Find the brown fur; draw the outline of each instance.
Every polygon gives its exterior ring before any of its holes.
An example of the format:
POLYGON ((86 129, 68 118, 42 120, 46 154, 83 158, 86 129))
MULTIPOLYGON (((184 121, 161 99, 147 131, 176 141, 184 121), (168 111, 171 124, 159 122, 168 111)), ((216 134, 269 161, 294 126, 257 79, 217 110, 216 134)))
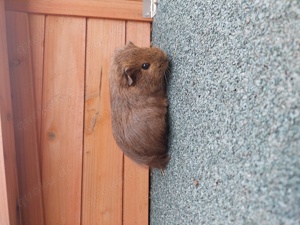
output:
POLYGON ((166 54, 158 48, 140 48, 130 43, 123 48, 116 50, 113 59, 111 67, 110 76, 111 113, 113 133, 115 139, 118 145, 126 155, 136 162, 148 166, 161 169, 165 168, 169 160, 167 152, 167 124, 166 119, 167 107, 167 103, 165 81, 165 73, 168 67, 168 60, 166 54), (150 63, 149 70, 142 69, 143 63, 150 63))

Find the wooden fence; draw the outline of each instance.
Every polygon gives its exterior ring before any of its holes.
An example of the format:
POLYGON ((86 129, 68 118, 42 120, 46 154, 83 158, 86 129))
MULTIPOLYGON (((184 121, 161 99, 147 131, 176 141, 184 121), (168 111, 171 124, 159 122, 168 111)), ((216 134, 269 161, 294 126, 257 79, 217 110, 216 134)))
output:
POLYGON ((8 224, 39 225, 89 225, 148 224, 149 170, 136 165, 126 158, 118 148, 112 136, 110 117, 110 109, 108 80, 111 55, 115 49, 122 46, 130 40, 140 46, 149 46, 151 20, 142 18, 142 3, 137 1, 113 1, 27 0, 8 0, 5 4, 1 1, 1 57, 5 65, 1 66, 1 105, 2 143, 0 147, 0 194, 7 197, 7 205, 1 203, 1 218, 7 218, 8 223, 0 221, 4 225, 8 224), (11 104, 13 113, 9 114, 11 104), (10 92, 12 99, 10 103, 10 92))

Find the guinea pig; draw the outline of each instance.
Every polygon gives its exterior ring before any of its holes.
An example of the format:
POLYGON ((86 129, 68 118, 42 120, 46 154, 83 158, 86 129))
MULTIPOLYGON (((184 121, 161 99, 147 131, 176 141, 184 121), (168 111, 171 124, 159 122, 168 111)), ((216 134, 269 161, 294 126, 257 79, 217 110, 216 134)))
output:
POLYGON ((167 151, 167 109, 166 84, 165 76, 169 63, 167 56, 163 51, 156 47, 148 48, 140 48, 130 42, 124 47, 116 50, 113 56, 110 72, 110 88, 111 118, 113 135, 119 148, 130 158, 138 164, 145 165, 154 168, 164 169, 169 161, 169 157, 167 151))

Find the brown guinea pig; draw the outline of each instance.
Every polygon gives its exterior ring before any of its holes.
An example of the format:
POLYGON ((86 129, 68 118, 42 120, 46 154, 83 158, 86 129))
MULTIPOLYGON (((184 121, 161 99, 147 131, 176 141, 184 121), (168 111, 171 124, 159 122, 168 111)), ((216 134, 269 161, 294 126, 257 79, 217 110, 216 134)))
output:
POLYGON ((137 163, 155 168, 164 169, 169 161, 167 150, 167 105, 165 75, 168 67, 168 59, 166 54, 158 48, 141 48, 136 46, 130 42, 124 47, 116 50, 114 54, 110 72, 110 87, 111 115, 113 134, 117 144, 126 155, 137 163))

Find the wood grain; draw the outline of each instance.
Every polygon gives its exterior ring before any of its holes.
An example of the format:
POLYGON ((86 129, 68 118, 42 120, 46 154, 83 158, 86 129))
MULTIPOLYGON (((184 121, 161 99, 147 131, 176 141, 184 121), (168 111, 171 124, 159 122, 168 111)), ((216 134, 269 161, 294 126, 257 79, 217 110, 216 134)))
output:
MULTIPOLYGON (((29 46, 31 51, 32 63, 32 69, 34 81, 34 91, 35 95, 36 111, 37 135, 39 150, 40 148, 40 144, 41 124, 42 102, 43 75, 43 64, 44 50, 45 20, 45 15, 38 15, 32 14, 28 15, 29 23, 30 44, 29 46)), ((40 157, 40 151, 39 154, 40 157)))
POLYGON ((82 164, 83 122, 84 100, 84 79, 85 57, 85 43, 86 21, 84 18, 67 17, 47 16, 46 21, 45 49, 43 89, 42 124, 42 138, 41 142, 42 152, 42 166, 43 188, 45 207, 45 223, 51 225, 57 224, 70 225, 79 225, 80 223, 82 164))
MULTIPOLYGON (((148 224, 149 198, 149 169, 136 164, 131 160, 125 156, 124 161, 124 201, 123 203, 124 225, 144 225, 148 224)), ((131 41, 138 46, 143 47, 150 47, 150 23, 130 21, 128 21, 126 25, 126 42, 131 41)))
POLYGON ((118 148, 112 135, 110 112, 109 81, 109 71, 111 56, 116 47, 124 46, 125 38, 125 21, 120 21, 96 19, 88 19, 87 40, 86 71, 86 87, 85 110, 85 127, 83 180, 83 195, 82 218, 82 224, 87 225, 97 225, 108 224, 117 225, 122 224, 122 186, 123 154, 118 148))
POLYGON ((1 176, 0 181, 1 185, 0 196, 1 201, 0 208, 0 224, 21 225, 19 211, 17 211, 17 205, 19 193, 18 188, 18 183, 16 161, 15 142, 13 124, 13 116, 11 98, 11 94, 9 74, 9 69, 7 45, 6 28, 5 22, 4 1, 0 0, 0 115, 1 125, 0 130, 1 134, 0 155, 1 160, 0 165, 1 169, 0 176, 1 176))
POLYGON ((38 225, 44 224, 40 169, 38 153, 37 128, 34 88, 34 82, 32 70, 32 63, 30 47, 31 39, 30 41, 29 30, 28 17, 26 13, 7 12, 6 17, 8 41, 8 51, 10 66, 10 73, 12 94, 13 115, 16 127, 14 131, 15 135, 19 186, 20 192, 19 206, 23 224, 38 225))
MULTIPOLYGON (((108 80, 111 55, 116 48, 122 46, 129 40, 140 46, 150 46, 150 20, 136 15, 142 10, 141 2, 126 1, 73 1, 65 0, 27 1, 14 0, 6 2, 6 9, 45 14, 87 16, 101 18, 112 18, 117 20, 43 15, 8 12, 7 17, 9 57, 16 129, 15 134, 16 140, 20 190, 21 195, 19 203, 23 224, 35 225, 52 224, 76 225, 119 224, 148 224, 149 197, 149 169, 138 166, 129 159, 123 156, 112 137, 108 80), (145 22, 126 22, 122 19, 136 20, 145 22)), ((10 131, 2 133, 5 158, 8 204, 0 213, 4 212, 6 221, 8 210, 11 225, 19 225, 19 220, 16 205, 18 193, 17 176, 13 137, 12 116, 9 110, 9 101, 3 101, 10 96, 9 80, 3 83, 1 79, 8 79, 8 62, 5 78, 0 77, 0 122, 10 131)), ((1 144, 0 147, 0 180, 5 179, 1 167, 1 144)), ((5 49, 6 40, 0 39, 0 50, 5 49)), ((5 195, 5 186, 1 186, 0 195, 5 195)), ((5 58, 5 51, 0 51, 0 59, 5 58)), ((6 68, 2 64, 6 60, 0 60, 0 68, 6 68)))
POLYGON ((142 13, 143 9, 142 2, 138 1, 95 1, 91 0, 87 1, 83 0, 61 0, 57 1, 49 0, 38 1, 34 0, 7 0, 5 6, 6 10, 17 11, 32 13, 44 14, 53 15, 61 15, 76 16, 89 17, 124 20, 145 21, 149 22, 153 19, 144 18, 142 13))

